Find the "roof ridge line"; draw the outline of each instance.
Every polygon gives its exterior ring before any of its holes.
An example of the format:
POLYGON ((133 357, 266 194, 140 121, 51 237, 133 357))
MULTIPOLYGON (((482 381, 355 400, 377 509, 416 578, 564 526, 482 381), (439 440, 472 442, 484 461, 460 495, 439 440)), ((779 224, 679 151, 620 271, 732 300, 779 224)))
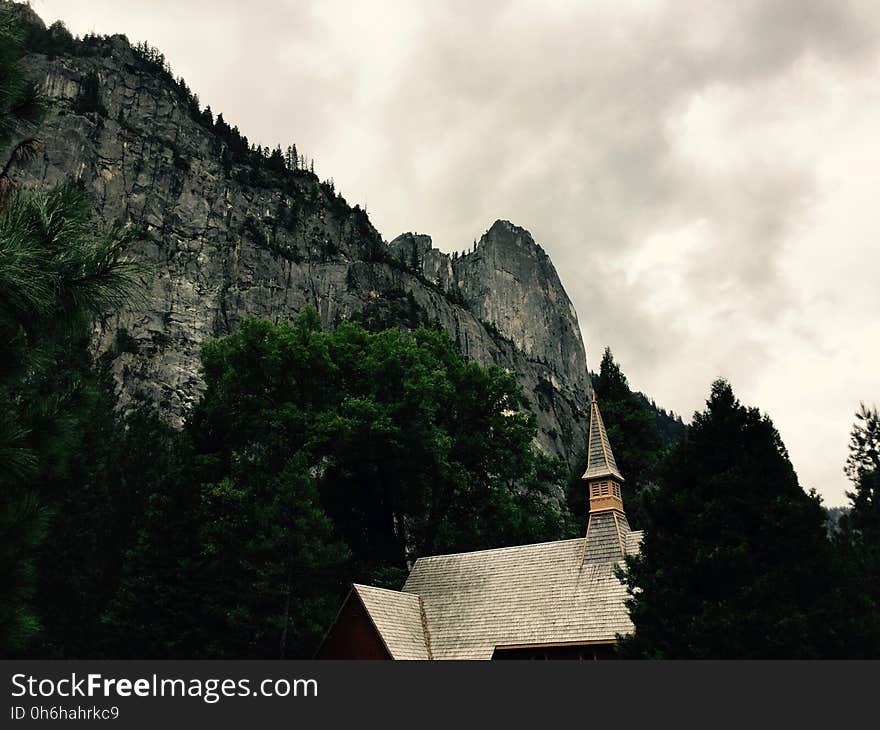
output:
MULTIPOLYGON (((602 419, 594 393, 593 396, 593 406, 595 407, 597 420, 599 427, 600 441, 606 466, 610 469, 610 463, 608 455, 607 433, 606 433, 603 419, 602 419)), ((592 434, 592 428, 591 430, 591 436, 592 434)))
POLYGON ((453 553, 447 553, 418 557, 416 563, 423 560, 427 560, 435 558, 450 557, 461 555, 469 555, 500 551, 511 550, 541 545, 545 545, 557 543, 581 541, 583 539, 578 537, 576 538, 567 538, 559 540, 555 540, 530 543, 493 548, 487 548, 479 550, 467 551, 461 551, 453 553))
POLYGON ((417 595, 406 591, 385 588, 368 584, 352 583, 352 586, 356 588, 366 588, 374 590, 387 592, 397 594, 402 594, 408 596, 414 596, 418 597, 417 595))
POLYGON ((612 513, 614 521, 617 537, 618 543, 622 556, 626 556, 627 552, 624 543, 624 541, 621 535, 620 525, 618 519, 616 510, 613 510, 612 513))
POLYGON ((413 594, 417 596, 420 610, 420 614, 424 637, 425 645, 429 661, 434 659, 432 650, 429 626, 423 600, 420 594, 413 594))
POLYGON ((386 638, 376 622, 376 620, 363 598, 357 589, 358 586, 370 588, 372 586, 367 586, 363 584, 353 584, 352 592, 360 603, 370 622, 376 634, 379 638, 388 654, 392 659, 396 658, 390 647, 386 638))

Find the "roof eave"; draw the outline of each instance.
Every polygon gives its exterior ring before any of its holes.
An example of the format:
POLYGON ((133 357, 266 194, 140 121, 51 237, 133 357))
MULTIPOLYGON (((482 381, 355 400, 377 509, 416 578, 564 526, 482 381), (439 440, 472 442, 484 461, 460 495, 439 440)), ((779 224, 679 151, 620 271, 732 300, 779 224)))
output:
POLYGON ((582 477, 582 480, 595 480, 605 478, 613 478, 624 483, 625 479, 619 471, 609 467, 599 468, 593 467, 585 471, 582 477))

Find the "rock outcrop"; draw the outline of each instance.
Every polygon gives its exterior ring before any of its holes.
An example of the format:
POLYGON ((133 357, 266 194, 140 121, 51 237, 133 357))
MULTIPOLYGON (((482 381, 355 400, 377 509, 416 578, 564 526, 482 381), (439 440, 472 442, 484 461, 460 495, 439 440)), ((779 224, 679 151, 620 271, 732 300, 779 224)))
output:
POLYGON ((284 321, 313 304, 327 326, 360 312, 365 321, 384 326, 441 325, 468 357, 515 371, 539 419, 541 447, 572 462, 583 449, 589 388, 584 349, 573 307, 546 253, 524 229, 499 220, 481 237, 474 250, 459 257, 435 250, 429 237, 406 233, 386 245, 361 208, 352 206, 308 171, 255 172, 230 160, 221 135, 204 122, 169 74, 151 66, 122 36, 76 41, 74 53, 33 53, 25 60, 30 73, 43 84, 53 110, 42 132, 43 153, 15 172, 20 182, 52 183, 73 176, 94 193, 98 217, 133 226, 138 233, 129 255, 150 265, 149 296, 101 325, 95 339, 99 352, 110 353, 123 404, 139 392, 152 399, 172 423, 180 425, 201 391, 199 358, 202 342, 231 332, 243 317, 257 316, 284 321))

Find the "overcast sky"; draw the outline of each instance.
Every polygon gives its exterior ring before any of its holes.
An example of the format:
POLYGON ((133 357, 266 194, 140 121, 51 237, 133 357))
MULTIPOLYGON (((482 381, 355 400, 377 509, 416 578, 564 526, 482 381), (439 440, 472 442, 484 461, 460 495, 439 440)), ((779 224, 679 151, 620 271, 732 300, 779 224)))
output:
POLYGON ((157 46, 203 101, 261 144, 293 143, 316 160, 316 173, 333 179, 350 203, 364 203, 386 241, 407 230, 431 234, 441 250, 463 249, 501 217, 527 228, 549 253, 577 309, 591 367, 597 368, 604 346, 610 346, 634 386, 687 418, 702 406, 714 377, 728 377, 742 401, 768 412, 783 436, 804 488, 816 487, 829 505, 845 504, 847 439, 859 401, 880 402, 880 2, 591 0, 338 2, 331 0, 33 0, 32 5, 48 23, 61 18, 73 32, 121 33, 157 46))

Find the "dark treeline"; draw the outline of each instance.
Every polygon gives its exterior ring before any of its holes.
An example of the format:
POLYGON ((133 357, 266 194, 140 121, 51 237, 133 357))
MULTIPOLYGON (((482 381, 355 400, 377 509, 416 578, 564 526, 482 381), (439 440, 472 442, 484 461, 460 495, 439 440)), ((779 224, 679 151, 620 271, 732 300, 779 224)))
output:
MULTIPOLYGON (((22 26, 9 3, 1 3, 0 16, 0 474, 0 655, 23 657, 310 657, 352 579, 399 589, 409 565, 420 555, 582 536, 587 501, 577 477, 535 448, 536 421, 514 375, 466 361, 445 334, 420 322, 413 302, 401 295, 400 306, 413 320, 410 334, 386 328, 394 322, 368 316, 323 330, 313 309, 291 323, 245 322, 235 334, 206 344, 201 358, 206 389, 181 431, 170 430, 138 395, 121 408, 109 367, 114 351, 95 361, 89 347, 93 323, 141 296, 151 272, 124 260, 128 231, 94 224, 89 197, 73 183, 50 189, 14 189, 7 172, 34 154, 46 103, 18 67, 22 53, 109 53, 107 39, 72 39, 62 27, 22 26)), ((863 406, 854 425, 846 471, 852 481, 851 508, 831 531, 819 497, 802 489, 778 433, 767 416, 740 403, 727 382, 714 383, 706 407, 687 429, 632 390, 609 350, 594 383, 625 484, 624 502, 633 525, 646 531, 641 555, 630 560, 626 576, 636 634, 621 641, 621 657, 880 657, 880 419, 876 409, 863 406)), ((284 180, 313 174, 295 148, 258 151, 219 115, 208 114, 155 50, 143 46, 136 54, 152 73, 168 77, 229 155, 230 164, 284 180)), ((84 82, 78 113, 101 114, 98 78, 84 82)))
MULTIPOLYGON (((816 492, 801 488, 784 444, 768 416, 739 402, 728 382, 714 382, 704 410, 695 414, 687 429, 650 407, 641 395, 633 392, 607 349, 598 375, 593 380, 616 457, 626 479, 622 493, 630 523, 646 532, 639 556, 629 559, 626 574, 620 573, 630 592, 629 608, 635 627, 635 635, 620 639, 619 656, 637 658, 781 658, 880 657, 880 504, 880 419, 877 409, 861 405, 851 436, 850 455, 844 469, 853 484, 850 509, 825 510, 816 492)), ((581 519, 582 488, 575 478, 570 494, 571 509, 581 519)))
POLYGON ((657 483, 646 488, 640 497, 645 535, 640 556, 630 559, 626 579, 631 594, 630 609, 637 631, 621 643, 623 656, 681 658, 811 658, 880 656, 880 590, 878 483, 880 479, 880 422, 876 408, 862 406, 853 429, 846 471, 853 483, 852 508, 838 518, 837 529, 829 530, 829 517, 815 492, 802 490, 779 434, 767 416, 740 403, 725 380, 714 383, 705 410, 696 414, 682 441, 673 447, 662 462, 657 483))

